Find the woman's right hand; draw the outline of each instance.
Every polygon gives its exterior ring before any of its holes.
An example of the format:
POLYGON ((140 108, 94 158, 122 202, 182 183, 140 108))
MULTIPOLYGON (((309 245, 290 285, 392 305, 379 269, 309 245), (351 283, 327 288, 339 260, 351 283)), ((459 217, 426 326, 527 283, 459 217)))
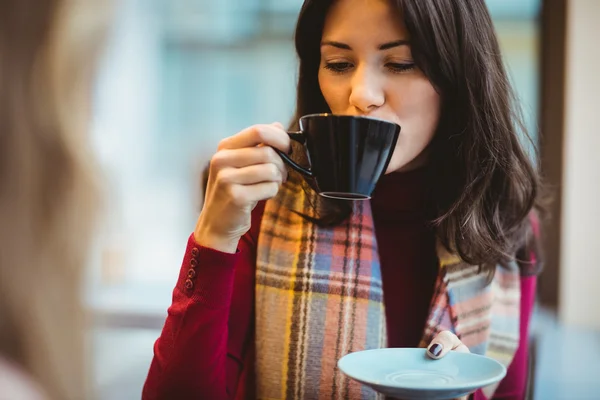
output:
POLYGON ((194 238, 199 245, 228 253, 235 253, 240 239, 250 228, 251 212, 259 201, 266 200, 275 196, 283 182, 287 181, 287 170, 281 158, 271 146, 288 153, 290 149, 290 139, 280 122, 269 125, 255 125, 221 141, 217 153, 211 158, 208 183, 203 207, 194 232, 194 238))

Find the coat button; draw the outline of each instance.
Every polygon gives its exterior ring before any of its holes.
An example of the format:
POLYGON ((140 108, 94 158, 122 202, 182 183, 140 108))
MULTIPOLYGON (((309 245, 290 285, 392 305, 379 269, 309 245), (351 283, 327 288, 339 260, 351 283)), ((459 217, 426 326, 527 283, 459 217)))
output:
POLYGON ((189 270, 187 275, 188 279, 194 279, 196 275, 196 271, 193 269, 191 269, 189 270))
POLYGON ((197 266, 198 262, 194 257, 193 259, 191 259, 190 263, 192 267, 193 268, 197 266))
POLYGON ((185 288, 189 290, 193 288, 194 285, 192 281, 190 280, 192 279, 187 279, 185 282, 185 288))
POLYGON ((191 253, 193 257, 197 257, 199 252, 198 248, 193 248, 191 253))

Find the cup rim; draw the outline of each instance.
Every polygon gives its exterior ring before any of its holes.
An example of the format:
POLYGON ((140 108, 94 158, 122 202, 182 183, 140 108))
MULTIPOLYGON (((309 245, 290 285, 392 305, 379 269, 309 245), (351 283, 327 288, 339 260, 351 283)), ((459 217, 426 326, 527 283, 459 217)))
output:
POLYGON ((386 123, 394 125, 400 127, 400 125, 394 122, 375 117, 370 116, 356 115, 341 114, 325 113, 315 113, 311 114, 303 115, 300 120, 304 119, 313 118, 324 117, 322 118, 329 117, 333 117, 345 119, 360 119, 373 121, 386 123))

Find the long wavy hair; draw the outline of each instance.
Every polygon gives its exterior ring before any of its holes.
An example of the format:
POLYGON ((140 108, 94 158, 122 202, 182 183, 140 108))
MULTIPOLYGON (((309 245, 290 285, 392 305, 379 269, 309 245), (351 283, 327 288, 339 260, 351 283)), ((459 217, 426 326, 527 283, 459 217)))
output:
MULTIPOLYGON (((523 125, 521 114, 506 72, 491 18, 483 0, 389 0, 398 11, 409 33, 413 59, 440 94, 442 101, 441 117, 435 136, 430 146, 430 161, 427 167, 432 207, 436 217, 430 222, 435 226, 439 240, 449 250, 459 255, 466 263, 488 267, 514 259, 516 251, 523 243, 529 228, 528 215, 536 207, 542 208, 539 194, 541 186, 537 168, 524 150, 523 139, 530 139, 523 125)), ((297 106, 291 127, 297 129, 299 118, 304 114, 331 112, 319 88, 320 43, 326 15, 334 0, 306 0, 301 10, 295 34, 296 51, 299 58, 299 74, 297 88, 297 106)), ((319 198, 319 225, 337 225, 350 214, 349 203, 319 198)))
POLYGON ((89 381, 86 371, 84 335, 85 318, 81 305, 81 277, 86 258, 97 201, 97 179, 85 132, 90 111, 91 80, 97 45, 101 43, 108 15, 105 3, 85 0, 3 0, 0 4, 0 317, 0 356, 28 374, 41 388, 45 396, 58 400, 79 400, 91 398, 88 391, 89 381))

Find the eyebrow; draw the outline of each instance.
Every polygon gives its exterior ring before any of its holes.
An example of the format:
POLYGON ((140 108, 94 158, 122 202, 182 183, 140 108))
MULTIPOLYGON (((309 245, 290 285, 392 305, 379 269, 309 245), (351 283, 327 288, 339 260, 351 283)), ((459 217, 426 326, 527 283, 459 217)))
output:
MULTIPOLYGON (((410 46, 410 41, 403 39, 385 43, 378 46, 378 50, 386 50, 397 47, 404 46, 410 46)), ((346 50, 352 50, 351 46, 347 44, 335 41, 323 41, 320 46, 330 46, 346 50)))

